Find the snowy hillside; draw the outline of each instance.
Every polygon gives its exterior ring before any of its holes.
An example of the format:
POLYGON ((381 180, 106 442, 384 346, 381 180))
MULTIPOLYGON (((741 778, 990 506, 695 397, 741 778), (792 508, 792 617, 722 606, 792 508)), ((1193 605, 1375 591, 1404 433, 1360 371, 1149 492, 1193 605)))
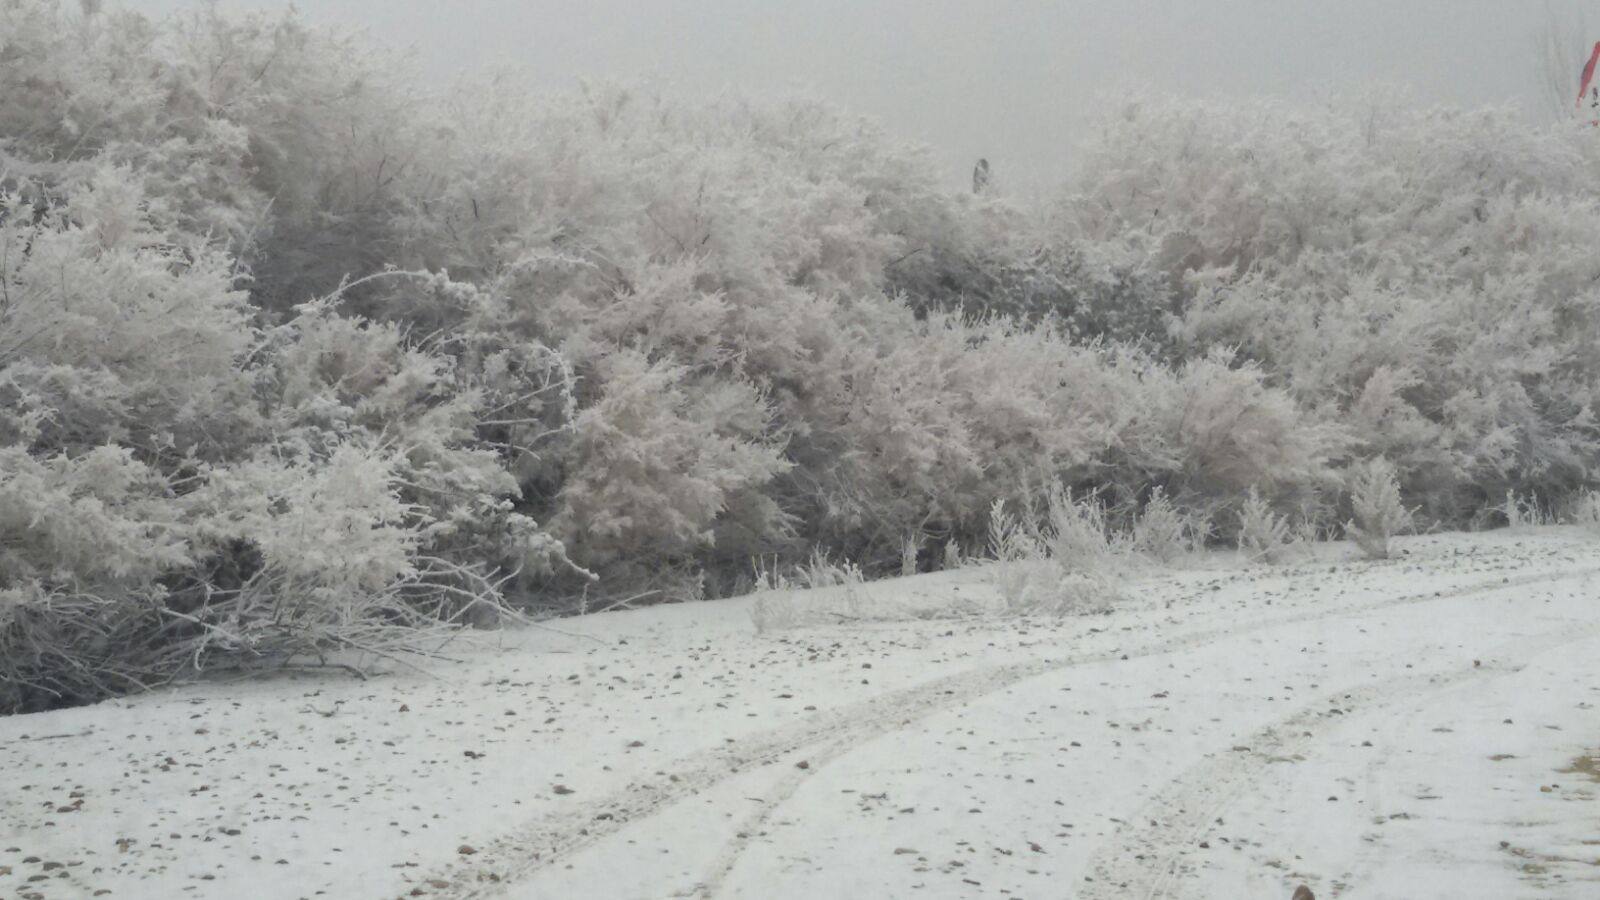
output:
POLYGON ((339 671, 189 687, 0 721, 0 894, 29 898, 314 897, 1287 897, 1302 882, 1322 897, 1590 898, 1600 893, 1600 713, 1600 543, 1576 529, 1550 528, 1402 538, 1398 559, 1367 563, 1347 544, 1321 546, 1317 558, 1281 567, 1248 567, 1216 554, 1130 579, 1125 601, 1103 614, 1034 619, 997 616, 993 566, 799 593, 785 601, 804 624, 755 630, 751 597, 596 615, 503 635, 506 645, 424 673, 401 668, 363 681, 339 671))

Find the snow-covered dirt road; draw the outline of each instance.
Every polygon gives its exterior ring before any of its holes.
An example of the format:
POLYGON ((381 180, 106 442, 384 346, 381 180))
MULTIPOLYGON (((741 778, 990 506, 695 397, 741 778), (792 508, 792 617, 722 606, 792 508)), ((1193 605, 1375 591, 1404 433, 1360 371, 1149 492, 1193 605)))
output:
POLYGON ((1113 612, 1051 621, 935 615, 994 601, 982 567, 853 588, 797 595, 792 603, 818 625, 755 633, 745 599, 589 617, 508 638, 507 650, 469 653, 466 663, 361 680, 301 674, 263 683, 201 685, 77 710, 0 720, 0 895, 154 897, 1169 897, 1286 898, 1302 882, 1324 897, 1600 897, 1600 540, 1570 529, 1409 538, 1403 559, 1370 564, 1338 544, 1300 566, 1239 568, 1222 557, 1133 579, 1113 612), (895 621, 862 621, 859 613, 890 609, 895 621))

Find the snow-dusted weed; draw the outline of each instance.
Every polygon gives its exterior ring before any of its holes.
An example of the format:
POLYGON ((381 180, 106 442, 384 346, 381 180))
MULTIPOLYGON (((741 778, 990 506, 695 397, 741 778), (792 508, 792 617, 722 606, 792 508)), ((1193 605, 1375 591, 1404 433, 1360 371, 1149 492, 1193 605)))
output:
POLYGON ((1180 510, 1166 494, 1163 488, 1157 486, 1132 526, 1131 541, 1133 549, 1164 564, 1171 564, 1202 548, 1212 529, 1210 521, 1202 512, 1180 510))
POLYGON ((1512 490, 1508 490, 1503 505, 1499 508, 1506 518, 1507 526, 1514 529, 1556 524, 1559 519, 1548 503, 1543 503, 1537 493, 1530 493, 1525 496, 1519 494, 1512 490))
POLYGON ((1297 535, 1286 517, 1274 511, 1256 488, 1252 487, 1240 510, 1237 546, 1248 561, 1275 564, 1287 561, 1302 544, 1302 537, 1297 535))
POLYGON ((1573 502, 1568 517, 1568 523, 1583 527, 1600 536, 1600 491, 1590 490, 1581 495, 1573 502))
POLYGON ((1381 457, 1352 467, 1347 476, 1354 517, 1346 526, 1346 532, 1370 559, 1385 559, 1390 556, 1390 538, 1413 528, 1413 512, 1403 505, 1395 469, 1391 463, 1381 457))
POLYGON ((1127 556, 1127 542, 1114 535, 1107 525, 1104 505, 1092 498, 1073 498, 1070 491, 1057 485, 1048 492, 1042 524, 1011 514, 1000 501, 991 508, 989 550, 993 559, 991 581, 999 593, 1004 612, 1014 615, 1063 615, 1100 607, 1119 596, 1113 572, 1116 563, 1127 556))
POLYGON ((800 627, 855 621, 890 621, 908 618, 905 612, 887 601, 874 602, 863 589, 867 580, 860 567, 849 560, 835 561, 824 551, 816 549, 805 563, 795 567, 787 575, 778 571, 776 564, 769 568, 763 561, 756 565, 756 598, 749 612, 758 633, 800 627))

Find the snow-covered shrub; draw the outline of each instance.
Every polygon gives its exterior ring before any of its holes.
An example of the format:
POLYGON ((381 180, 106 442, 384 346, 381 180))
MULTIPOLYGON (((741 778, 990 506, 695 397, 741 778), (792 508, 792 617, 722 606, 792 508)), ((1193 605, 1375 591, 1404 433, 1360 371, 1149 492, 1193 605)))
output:
POLYGON ((1410 529, 1412 525, 1412 512, 1403 505, 1394 466, 1383 457, 1352 465, 1346 474, 1346 484, 1354 517, 1346 526, 1346 531, 1368 557, 1374 559, 1387 559, 1389 555, 1389 541, 1391 537, 1410 529))
POLYGON ((1049 211, 1023 208, 993 197, 971 198, 963 196, 951 199, 937 229, 926 233, 915 255, 894 261, 888 268, 887 290, 903 295, 918 312, 938 310, 980 315, 997 314, 1031 323, 1048 321, 1079 340, 1103 339, 1153 347, 1165 347, 1173 297, 1169 276, 1124 240, 1094 241, 1073 237, 1070 224, 1059 221, 1049 211))
POLYGON ((0 712, 31 710, 96 699, 104 693, 137 690, 161 682, 181 665, 187 648, 162 637, 171 620, 164 615, 162 577, 191 563, 184 512, 171 498, 167 480, 122 448, 101 445, 80 455, 33 456, 23 446, 0 448, 0 712))
POLYGON ((1059 615, 1099 608, 1120 596, 1117 582, 1123 575, 1118 564, 1126 561, 1126 542, 1111 530, 1103 502, 1093 497, 1074 498, 1069 490, 1056 485, 1047 494, 1048 513, 1042 539, 1050 558, 1054 578, 1032 611, 1059 615))
POLYGON ((1180 438, 1181 403, 1176 379, 1147 354, 1119 347, 1081 346, 1052 329, 1025 330, 1008 321, 967 321, 935 312, 915 322, 902 307, 878 319, 873 332, 877 353, 860 344, 842 349, 837 365, 818 367, 816 381, 833 390, 806 398, 805 431, 790 439, 790 455, 799 465, 793 476, 818 498, 820 510, 800 517, 819 529, 817 541, 858 547, 857 558, 876 559, 896 551, 902 529, 919 529, 967 544, 982 543, 988 521, 981 513, 997 499, 1023 504, 1055 479, 1067 484, 1115 483, 1137 491, 1156 473, 1176 473, 1183 465, 1174 448, 1180 438))
POLYGON ((491 610, 504 615, 498 570, 546 571, 565 563, 560 543, 512 507, 518 486, 493 449, 474 446, 482 392, 451 363, 408 341, 399 328, 340 316, 335 297, 304 306, 285 325, 257 329, 224 252, 163 230, 137 177, 123 169, 102 169, 53 207, 26 216, 16 194, 0 200, 4 308, 0 312, 0 441, 0 522, 16 533, 4 541, 6 613, 0 640, 8 668, 8 710, 73 702, 163 681, 223 660, 243 664, 301 658, 340 649, 384 655, 438 645, 439 629, 491 610))
POLYGON ((1591 490, 1580 495, 1573 503, 1567 519, 1570 523, 1600 534, 1600 491, 1591 490))
POLYGON ((792 596, 767 590, 758 590, 750 609, 750 616, 758 634, 763 634, 797 626, 800 622, 799 610, 792 596))
POLYGON ((1163 487, 1156 486, 1133 522, 1131 537, 1132 549, 1169 564, 1202 547, 1210 531, 1210 523, 1197 515, 1180 510, 1167 495, 1163 487))
POLYGON ((866 579, 861 569, 849 560, 836 562, 822 549, 814 548, 809 558, 783 574, 767 568, 763 560, 756 569, 756 598, 749 613, 759 633, 798 626, 873 621, 900 621, 910 618, 936 618, 952 613, 957 609, 922 608, 914 610, 901 603, 880 597, 871 601, 862 589, 866 579))
POLYGON ((1071 490, 1056 484, 1047 493, 1047 515, 1042 540, 1051 559, 1064 572, 1103 574, 1119 558, 1121 547, 1109 527, 1104 503, 1093 497, 1073 497, 1071 490))
POLYGON ((779 561, 774 557, 770 562, 766 556, 759 556, 751 559, 751 589, 747 592, 755 596, 749 613, 758 634, 795 626, 799 623, 799 611, 792 595, 795 587, 780 569, 779 561))
POLYGON ((654 561, 688 555, 714 544, 717 529, 741 528, 754 535, 767 536, 783 528, 783 514, 761 490, 788 467, 771 435, 770 413, 754 388, 736 381, 696 378, 686 368, 648 360, 640 353, 618 353, 607 357, 600 375, 606 392, 576 418, 570 444, 564 451, 572 473, 562 488, 560 512, 551 524, 578 559, 601 566, 636 560, 654 561))
POLYGON ((0 136, 0 187, 26 190, 29 200, 48 205, 84 187, 108 166, 134 171, 155 199, 152 212, 164 227, 196 235, 210 234, 237 250, 248 243, 269 198, 249 183, 249 136, 223 113, 227 106, 207 91, 207 70, 178 66, 171 55, 173 31, 133 11, 112 10, 93 16, 74 16, 53 0, 24 0, 0 6, 0 54, 0 136))
POLYGON ((1555 524, 1559 519, 1549 504, 1542 502, 1537 493, 1521 495, 1509 489, 1505 495, 1504 502, 1491 510, 1504 517, 1507 527, 1514 529, 1555 524))
POLYGON ((1600 237, 1600 184, 1592 177, 1598 149, 1590 134, 1571 128, 1531 128, 1513 111, 1426 109, 1384 96, 1313 107, 1137 97, 1107 112, 1056 212, 1064 245, 1121 241, 1167 272, 1173 286, 1177 353, 1194 360, 1221 348, 1238 351, 1322 422, 1346 425, 1362 456, 1383 455, 1395 463, 1403 493, 1438 518, 1463 525, 1509 489, 1565 497, 1595 476, 1600 436, 1592 411, 1600 404, 1600 265, 1591 249, 1600 237))
POLYGON ((195 546, 211 563, 241 575, 237 585, 200 584, 173 597, 174 612, 196 628, 189 642, 196 657, 205 654, 247 663, 312 658, 339 651, 388 657, 419 650, 429 642, 447 639, 449 628, 506 614, 493 572, 486 567, 456 560, 429 540, 438 522, 421 506, 404 502, 402 474, 408 467, 400 451, 343 444, 325 458, 260 455, 251 461, 217 472, 191 498, 190 508, 197 517, 195 546))
MULTIPOLYGON (((629 367, 611 358, 631 354, 692 374, 694 391, 750 384, 765 397, 788 469, 742 496, 771 498, 794 520, 793 536, 761 510, 710 542, 684 543, 683 534, 633 534, 626 542, 671 549, 701 565, 731 567, 753 553, 826 545, 876 573, 899 569, 903 534, 920 529, 945 540, 981 542, 987 505, 1058 477, 1074 484, 1106 475, 1133 484, 1173 463, 1154 408, 1168 409, 1158 363, 1116 346, 1084 347, 1056 327, 1027 330, 1008 320, 970 320, 927 301, 952 259, 996 252, 1023 217, 1000 202, 946 197, 924 157, 886 142, 876 129, 814 102, 695 102, 642 90, 595 87, 576 97, 532 98, 501 80, 456 95, 446 117, 452 126, 423 163, 441 171, 413 201, 407 222, 418 265, 448 266, 455 277, 492 277, 507 300, 500 329, 563 347, 578 377, 585 429, 602 424, 595 404, 613 395, 608 381, 629 367)), ((625 470, 603 465, 604 456, 553 453, 543 475, 522 477, 527 494, 560 498, 547 509, 580 561, 605 568, 621 557, 607 548, 592 558, 577 537, 587 519, 574 507, 625 470)), ((639 521, 639 528, 682 531, 669 516, 639 521)), ((1087 278, 1106 264, 1085 259, 1071 264, 1087 278)), ((402 303, 405 317, 428 315, 402 303)))
POLYGON ((110 440, 139 449, 146 459, 212 456, 238 446, 237 439, 255 425, 250 378, 240 364, 256 340, 244 294, 233 289, 229 258, 202 246, 176 247, 152 222, 143 192, 124 170, 106 169, 61 206, 34 210, 18 194, 0 195, 0 282, 7 287, 0 308, 0 439, 79 455, 110 440))
MULTIPOLYGON (((1051 210, 1013 211, 993 233, 985 235, 986 248, 976 267, 981 276, 962 283, 960 292, 942 301, 942 307, 981 313, 997 313, 1029 323, 1049 322, 1079 341, 1106 340, 1168 352, 1174 295, 1171 276, 1152 263, 1137 245, 1120 238, 1101 240, 1085 237, 1051 210)), ((993 228, 994 218, 969 214, 957 220, 963 224, 974 222, 993 228)))
POLYGON ((1019 611, 1030 609, 1035 603, 1037 572, 1044 563, 1044 547, 1022 520, 1007 509, 1004 500, 995 500, 991 507, 988 518, 987 554, 991 561, 991 581, 999 593, 1003 604, 1008 610, 1019 611))
POLYGON ((1256 488, 1252 487, 1239 509, 1238 518, 1237 546, 1250 562, 1281 563, 1299 543, 1287 517, 1275 511, 1256 488))
POLYGON ((1341 428, 1318 421, 1287 394, 1268 385, 1266 372, 1253 363, 1236 364, 1230 354, 1219 352, 1183 364, 1175 374, 1165 376, 1170 384, 1164 422, 1170 432, 1167 441, 1173 455, 1180 495, 1192 506, 1231 501, 1251 490, 1263 490, 1275 495, 1303 492, 1329 480, 1328 460, 1343 449, 1346 439, 1341 428))
POLYGON ((1015 615, 1061 615, 1082 612, 1116 597, 1113 568, 1121 553, 1107 526, 1104 507, 1092 498, 1074 499, 1068 489, 1057 485, 1046 491, 1044 509, 1029 507, 1022 517, 1011 514, 1000 500, 991 507, 988 548, 992 560, 992 581, 1001 596, 1005 611, 1015 615))
POLYGON ((359 39, 306 25, 293 13, 232 15, 211 7, 159 20, 122 7, 76 16, 55 0, 18 0, 0 9, 6 63, 0 68, 0 180, 24 185, 31 199, 54 200, 80 189, 107 165, 131 170, 155 201, 152 212, 163 226, 219 243, 253 276, 252 293, 257 301, 281 310, 332 290, 343 277, 363 275, 396 260, 399 186, 414 176, 427 120, 418 114, 420 87, 403 56, 374 51, 359 39))
POLYGON ((947 571, 955 570, 964 567, 966 560, 962 553, 960 546, 953 538, 945 542, 943 546, 941 569, 947 571))
POLYGON ((859 567, 850 561, 834 562, 822 548, 814 548, 806 562, 796 567, 795 580, 798 585, 808 589, 813 589, 864 583, 865 579, 859 567))
POLYGON ((903 578, 917 574, 918 568, 918 556, 921 548, 922 540, 919 535, 908 535, 902 539, 900 574, 903 578))
MULTIPOLYGON (((559 424, 567 414, 561 358, 548 349, 525 344, 515 356, 519 378, 506 376, 507 356, 491 344, 486 358, 480 336, 464 329, 439 342, 469 348, 460 361, 409 340, 401 326, 338 314, 338 296, 299 306, 293 319, 266 333, 258 382, 270 433, 257 450, 278 459, 301 460, 327 459, 343 444, 391 448, 404 502, 430 520, 426 542, 438 556, 462 553, 475 562, 532 575, 570 569, 559 541, 532 520, 507 464, 539 442, 521 429, 552 420, 559 424), (503 397, 512 384, 524 392, 511 403, 503 397)), ((451 284, 433 281, 435 288, 450 289, 451 284)), ((395 273, 402 280, 416 280, 414 275, 395 273)))
MULTIPOLYGON (((814 102, 695 101, 606 86, 565 97, 536 98, 502 80, 464 88, 442 115, 452 124, 421 163, 436 170, 412 199, 405 225, 419 265, 449 267, 454 277, 492 278, 504 305, 479 327, 562 346, 577 379, 580 410, 543 465, 519 473, 528 494, 555 498, 546 511, 579 560, 604 569, 656 561, 665 553, 698 565, 732 567, 748 555, 823 543, 876 568, 898 563, 900 537, 936 513, 948 522, 958 502, 940 503, 931 468, 971 483, 980 472, 958 417, 941 415, 939 373, 918 354, 930 344, 908 307, 881 294, 887 265, 942 222, 944 198, 924 157, 886 142, 873 127, 814 102), (637 491, 663 515, 628 509, 637 491), (908 455, 901 446, 944 434, 908 455), (634 450, 628 442, 660 440, 664 446, 634 450), (685 433, 670 449, 663 437, 670 430, 685 433), (651 479, 670 479, 652 500, 651 479), (614 455, 639 454, 625 466, 614 455), (641 483, 638 465, 654 467, 641 483)), ((410 318, 430 311, 406 306, 388 308, 410 318)))
POLYGON ((199 469, 245 447, 259 422, 245 360, 257 340, 241 294, 233 290, 226 256, 201 246, 175 247, 153 217, 140 188, 122 169, 97 170, 93 181, 50 206, 34 205, 11 193, 0 198, 0 449, 0 527, 10 533, 0 541, 0 588, 7 596, 0 646, 7 669, 5 711, 77 702, 165 680, 184 660, 166 600, 170 580, 199 561, 189 541, 193 530, 180 496, 200 477, 199 469))

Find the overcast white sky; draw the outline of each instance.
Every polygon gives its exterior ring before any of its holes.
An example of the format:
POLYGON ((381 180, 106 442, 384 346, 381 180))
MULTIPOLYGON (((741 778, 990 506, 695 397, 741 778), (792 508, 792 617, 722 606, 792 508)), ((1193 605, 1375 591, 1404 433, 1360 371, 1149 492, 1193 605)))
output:
MULTIPOLYGON (((385 44, 416 47, 425 68, 442 75, 495 62, 519 65, 545 86, 566 86, 581 77, 658 80, 699 92, 729 87, 764 93, 798 90, 823 96, 880 119, 892 132, 933 146, 951 178, 964 177, 976 157, 988 156, 1000 177, 1014 185, 1051 181, 1065 169, 1073 137, 1084 127, 1084 111, 1097 95, 1128 85, 1157 86, 1191 94, 1272 95, 1307 100, 1375 83, 1404 85, 1425 101, 1516 104, 1532 118, 1544 116, 1536 47, 1550 5, 1562 19, 1581 15, 1600 26, 1600 0, 1309 0, 630 0, 302 0, 299 9, 311 21, 364 29, 385 44)), ((125 5, 158 14, 189 7, 200 0, 124 0, 125 5)), ((278 9, 279 0, 218 0, 224 8, 278 9)))

